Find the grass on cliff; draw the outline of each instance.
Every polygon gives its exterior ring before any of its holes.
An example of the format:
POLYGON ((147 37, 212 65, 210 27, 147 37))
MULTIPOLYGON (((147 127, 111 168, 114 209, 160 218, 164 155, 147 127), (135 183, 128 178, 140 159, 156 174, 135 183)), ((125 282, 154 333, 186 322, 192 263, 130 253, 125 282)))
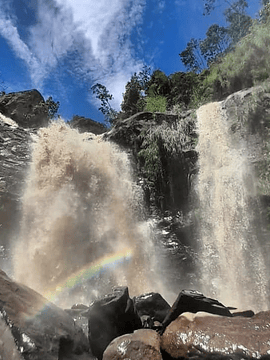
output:
POLYGON ((210 67, 209 75, 205 78, 203 86, 205 89, 205 93, 212 96, 212 100, 219 100, 236 91, 259 84, 270 77, 270 58, 269 54, 270 44, 270 19, 265 23, 261 23, 257 21, 254 21, 249 34, 240 40, 234 50, 230 52, 210 67))

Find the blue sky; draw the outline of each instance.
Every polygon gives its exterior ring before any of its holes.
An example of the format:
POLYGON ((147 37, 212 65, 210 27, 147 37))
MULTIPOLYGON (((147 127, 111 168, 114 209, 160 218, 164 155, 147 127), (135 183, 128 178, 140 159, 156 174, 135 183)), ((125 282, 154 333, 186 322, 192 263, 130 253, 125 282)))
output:
MULTIPOLYGON (((61 102, 59 112, 64 119, 69 120, 75 115, 81 115, 102 122, 104 117, 98 110, 99 104, 89 89, 97 82, 104 84, 114 97, 112 106, 119 111, 125 85, 134 72, 139 72, 145 64, 153 69, 160 69, 168 75, 178 71, 185 71, 178 55, 186 46, 191 37, 203 38, 208 27, 214 23, 224 24, 222 13, 225 0, 217 0, 221 5, 209 16, 203 16, 203 0, 0 0, 0 79, 6 88, 6 92, 20 91, 35 88, 39 90, 46 100, 51 95, 55 101, 61 102)), ((260 0, 249 0, 249 13, 254 17, 260 7, 260 0)))

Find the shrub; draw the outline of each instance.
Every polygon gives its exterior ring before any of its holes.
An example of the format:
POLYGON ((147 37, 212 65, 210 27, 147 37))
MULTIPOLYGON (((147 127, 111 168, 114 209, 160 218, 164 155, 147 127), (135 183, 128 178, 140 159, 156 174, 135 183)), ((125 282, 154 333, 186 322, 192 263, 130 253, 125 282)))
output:
POLYGON ((153 113, 158 112, 166 112, 167 106, 167 101, 166 97, 158 95, 159 96, 151 97, 147 97, 146 101, 145 110, 153 113))

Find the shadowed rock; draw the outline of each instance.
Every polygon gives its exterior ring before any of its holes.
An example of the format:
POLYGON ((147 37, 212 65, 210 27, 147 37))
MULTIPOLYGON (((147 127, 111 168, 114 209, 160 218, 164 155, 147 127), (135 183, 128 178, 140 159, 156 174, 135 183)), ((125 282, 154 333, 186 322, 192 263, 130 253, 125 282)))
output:
POLYGON ((89 118, 86 118, 82 116, 74 116, 71 121, 68 122, 68 123, 72 128, 76 129, 80 132, 90 132, 96 135, 102 134, 103 133, 107 131, 106 127, 102 124, 95 121, 89 118))
POLYGON ((141 322, 139 316, 135 313, 133 303, 129 296, 128 289, 127 287, 116 287, 112 293, 107 295, 101 299, 94 302, 90 307, 86 315, 89 320, 88 324, 89 330, 89 342, 94 355, 101 359, 104 351, 110 342, 114 339, 124 334, 131 333, 135 330, 141 328, 141 322))
POLYGON ((226 307, 217 300, 205 297, 202 293, 192 290, 182 290, 162 323, 162 327, 161 334, 168 325, 180 315, 185 312, 189 312, 194 313, 201 311, 224 316, 232 317, 232 315, 227 307, 226 307))
POLYGON ((19 126, 26 128, 46 126, 48 123, 48 112, 45 106, 45 102, 43 97, 36 89, 6 94, 0 97, 0 111, 6 116, 17 122, 19 126))
POLYGON ((134 306, 136 311, 142 320, 142 316, 146 316, 150 317, 153 322, 156 321, 162 323, 171 308, 169 304, 166 301, 160 294, 151 292, 153 293, 144 294, 133 298, 134 306))

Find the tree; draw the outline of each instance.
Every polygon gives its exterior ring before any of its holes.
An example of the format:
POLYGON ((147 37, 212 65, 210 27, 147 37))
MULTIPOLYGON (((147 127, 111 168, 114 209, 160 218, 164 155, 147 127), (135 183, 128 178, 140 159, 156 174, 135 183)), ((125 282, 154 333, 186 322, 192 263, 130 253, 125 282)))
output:
POLYGON ((105 121, 111 124, 113 124, 117 116, 118 112, 111 107, 110 102, 113 98, 113 95, 111 95, 105 86, 99 83, 97 83, 91 87, 93 94, 96 94, 96 98, 100 100, 101 102, 101 106, 99 107, 99 111, 101 111, 105 117, 105 121))
POLYGON ((4 95, 6 91, 7 87, 2 79, 2 75, 0 72, 0 96, 4 95))
POLYGON ((246 9, 248 6, 247 2, 244 0, 238 0, 231 4, 231 6, 227 8, 224 12, 225 18, 227 23, 229 24, 228 29, 228 33, 230 36, 232 40, 232 44, 235 45, 240 39, 248 34, 250 27, 252 24, 252 20, 250 16, 246 14, 246 9))
POLYGON ((262 0, 262 8, 259 13, 259 18, 261 23, 266 23, 270 18, 270 1, 268 0, 262 0))
POLYGON ((220 26, 216 24, 212 24, 208 29, 206 33, 206 38, 200 42, 200 49, 202 55, 206 61, 208 66, 217 59, 219 55, 223 54, 229 46, 231 42, 230 36, 227 28, 220 26))
MULTIPOLYGON (((243 37, 248 34, 252 21, 251 17, 245 12, 248 5, 245 0, 238 0, 231 3, 230 1, 224 0, 225 3, 229 5, 224 12, 225 19, 228 24, 227 28, 216 24, 211 25, 208 29, 204 40, 199 40, 192 38, 188 43, 186 49, 179 54, 182 61, 188 71, 192 71, 198 73, 215 61, 222 55, 233 49, 234 45, 243 37)), ((204 0, 204 14, 208 16, 215 7, 217 0, 204 0)))
POLYGON ((122 111, 124 112, 126 117, 130 116, 138 112, 143 111, 145 104, 145 94, 148 88, 148 83, 150 79, 150 68, 145 66, 139 74, 135 73, 132 76, 130 80, 125 87, 125 92, 123 95, 123 100, 121 106, 122 111))
POLYGON ((54 102, 51 96, 46 100, 45 105, 48 114, 48 118, 51 119, 55 118, 56 115, 59 109, 60 104, 59 101, 55 102, 55 100, 54 102))
POLYGON ((188 71, 192 71, 196 73, 197 73, 203 70, 206 66, 206 64, 202 56, 200 46, 200 40, 199 40, 192 38, 188 43, 186 49, 179 54, 181 60, 188 71))
POLYGON ((152 73, 152 74, 147 86, 146 92, 147 96, 155 97, 156 96, 164 96, 166 97, 170 92, 170 83, 169 79, 165 73, 158 69, 152 73))

